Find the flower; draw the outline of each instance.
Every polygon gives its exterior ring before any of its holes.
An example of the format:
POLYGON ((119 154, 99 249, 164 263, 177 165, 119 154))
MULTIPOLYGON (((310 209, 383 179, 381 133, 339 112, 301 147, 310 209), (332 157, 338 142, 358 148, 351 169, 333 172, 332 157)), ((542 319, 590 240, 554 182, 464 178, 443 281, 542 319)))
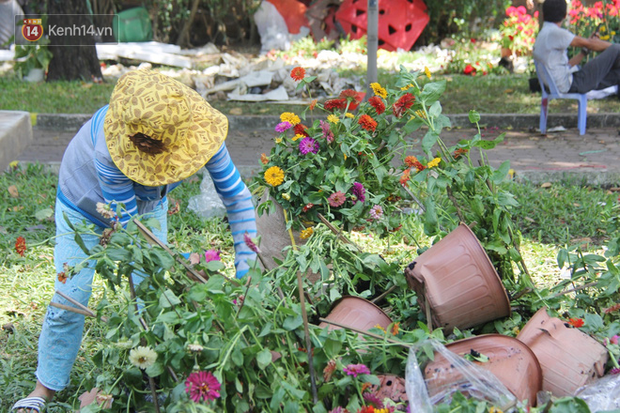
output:
POLYGON ((365 406, 361 408, 356 412, 359 413, 375 413, 376 411, 373 406, 365 406))
POLYGON ((204 349, 204 347, 198 344, 189 344, 188 343, 187 348, 190 352, 193 352, 198 353, 203 351, 204 349))
POLYGON ((363 114, 358 121, 359 124, 365 129, 373 132, 375 131, 377 126, 377 122, 370 116, 366 114, 363 114))
POLYGON ((20 236, 17 237, 15 244, 15 250, 19 255, 23 257, 25 253, 26 249, 26 242, 24 237, 20 236))
POLYGON ((329 411, 328 413, 348 413, 348 410, 345 409, 339 406, 337 406, 337 407, 329 411))
POLYGON ((309 105, 309 108, 311 111, 314 110, 315 107, 318 101, 319 100, 315 99, 314 100, 313 99, 309 105))
POLYGON ((368 101, 375 110, 378 116, 385 112, 385 105, 380 97, 376 96, 372 96, 368 101))
POLYGON ((370 209, 369 213, 370 217, 375 220, 379 220, 383 215, 383 207, 382 209, 381 205, 375 205, 370 209))
POLYGON ((350 364, 341 370, 348 374, 346 375, 356 377, 361 374, 370 374, 370 370, 366 366, 365 364, 350 364))
POLYGON ((605 314, 608 314, 612 312, 620 310, 620 304, 616 304, 608 308, 605 308, 604 311, 605 314))
POLYGON ((399 118, 403 115, 405 111, 413 105, 415 98, 411 93, 407 92, 396 101, 392 106, 393 110, 395 116, 399 118))
POLYGON ((343 371, 348 375, 353 375, 356 379, 358 375, 365 374, 370 374, 370 371, 366 365, 362 364, 350 364, 343 368, 343 371))
POLYGON ((185 383, 186 389, 186 393, 188 393, 190 398, 193 402, 209 401, 220 397, 219 391, 222 386, 211 372, 199 371, 190 374, 185 383))
POLYGON ((405 164, 409 167, 411 167, 415 166, 416 162, 418 162, 417 158, 414 156, 406 156, 404 160, 405 164))
POLYGON ((282 196, 283 199, 288 201, 289 199, 290 201, 291 197, 289 193, 283 193, 282 196))
POLYGON ((345 112, 345 117, 353 119, 356 116, 352 114, 353 113, 348 112, 346 114, 345 112))
POLYGON ((329 196, 327 200, 328 200, 329 205, 333 207, 338 207, 342 205, 345 201, 346 199, 345 195, 341 191, 337 191, 329 196))
POLYGON ((576 328, 582 327, 585 324, 583 319, 577 318, 570 318, 568 323, 572 326, 576 328))
POLYGON ((311 203, 306 204, 303 208, 303 212, 307 212, 315 205, 311 203))
POLYGON ((375 95, 379 96, 384 99, 388 98, 387 97, 387 92, 379 83, 375 82, 374 82, 370 84, 370 85, 375 95))
POLYGON ((308 134, 305 130, 309 128, 308 127, 300 123, 299 123, 295 125, 294 126, 294 131, 295 135, 299 135, 308 136, 308 134))
POLYGON ((424 66, 424 72, 428 79, 431 79, 431 73, 428 67, 426 66, 424 66))
POLYGON ((356 198, 355 202, 359 201, 363 203, 365 200, 365 196, 366 190, 362 183, 356 182, 354 182, 352 189, 352 191, 356 198))
POLYGON ((319 149, 319 145, 318 144, 313 138, 310 137, 306 137, 300 141, 299 145, 299 149, 301 153, 305 155, 311 152, 313 153, 317 153, 319 149))
POLYGON ((458 159, 469 151, 465 148, 459 148, 455 150, 452 155, 455 158, 453 159, 458 159))
POLYGON ((63 271, 58 273, 57 276, 58 281, 64 284, 65 284, 67 280, 67 276, 65 272, 63 271))
POLYGON ((285 121, 280 123, 275 127, 275 131, 279 133, 282 133, 294 126, 290 123, 291 122, 285 121))
POLYGON ((351 110, 355 110, 359 105, 359 104, 363 99, 366 93, 362 92, 357 92, 351 89, 348 89, 341 92, 338 99, 344 99, 349 102, 348 108, 351 110))
POLYGON ((221 261, 220 252, 219 250, 214 249, 210 249, 206 251, 205 251, 204 255, 205 259, 206 262, 217 261, 221 261))
POLYGON ((609 374, 613 375, 618 374, 620 374, 620 368, 612 368, 609 372, 609 374))
POLYGON ((615 345, 619 344, 619 337, 618 335, 614 335, 610 340, 611 345, 612 344, 617 344, 615 345))
POLYGON ((268 169, 264 174, 264 178, 267 183, 272 186, 275 187, 283 183, 284 179, 284 173, 282 169, 277 166, 273 166, 268 169))
POLYGON ((464 74, 468 75, 475 76, 476 72, 476 70, 471 64, 467 64, 463 71, 464 74))
POLYGON ((300 81, 304 79, 306 72, 304 68, 300 67, 296 67, 292 69, 290 74, 291 78, 295 80, 296 81, 300 81))
POLYGON ((383 408, 384 406, 380 397, 373 393, 368 392, 364 393, 363 392, 363 397, 364 401, 373 405, 374 407, 379 408, 383 408))
POLYGON ((324 138, 330 143, 332 142, 334 138, 334 133, 330 130, 330 126, 328 122, 324 122, 323 120, 320 120, 320 125, 322 132, 324 138))
POLYGON ((325 382, 328 382, 331 378, 335 370, 337 365, 335 360, 331 359, 330 359, 327 364, 323 371, 323 378, 325 382))
POLYGON ((296 141, 305 137, 307 135, 301 134, 297 134, 292 138, 291 139, 292 141, 296 141))
POLYGON ((392 325, 392 332, 391 330, 392 335, 398 335, 399 331, 399 328, 400 324, 401 323, 397 322, 392 325))
POLYGON ((248 248, 255 253, 259 254, 260 252, 259 248, 251 238, 248 233, 249 232, 245 232, 244 235, 244 241, 248 248))
POLYGON ((432 160, 428 162, 427 166, 428 168, 432 168, 436 166, 441 162, 441 158, 437 157, 432 160))
POLYGON ((289 112, 285 112, 280 115, 281 122, 287 122, 294 126, 300 123, 301 121, 299 117, 293 113, 289 112))
POLYGON ((261 164, 262 162, 265 166, 269 161, 269 160, 266 154, 265 153, 261 153, 261 158, 260 156, 261 164))
POLYGON ((504 412, 500 409, 494 406, 493 406, 489 409, 489 413, 502 413, 504 412))
POLYGON ((129 361, 135 366, 143 370, 153 365, 156 360, 158 355, 154 350, 147 346, 140 346, 131 350, 129 354, 129 361))
POLYGON ((335 124, 337 124, 339 121, 340 120, 339 117, 333 114, 331 114, 327 116, 327 117, 328 122, 335 124))
POLYGON ((336 110, 337 109, 341 110, 345 109, 346 105, 346 99, 330 99, 325 102, 324 105, 325 110, 332 111, 336 110))
POLYGON ((312 235, 314 231, 313 228, 310 227, 305 229, 300 232, 300 238, 303 239, 308 239, 312 235))
POLYGON ((113 219, 117 216, 114 210, 112 210, 110 205, 103 203, 100 202, 96 203, 96 211, 105 218, 108 219, 113 219))
POLYGON ((402 186, 406 185, 410 178, 410 174, 411 170, 409 169, 405 169, 407 170, 404 170, 399 181, 402 186))

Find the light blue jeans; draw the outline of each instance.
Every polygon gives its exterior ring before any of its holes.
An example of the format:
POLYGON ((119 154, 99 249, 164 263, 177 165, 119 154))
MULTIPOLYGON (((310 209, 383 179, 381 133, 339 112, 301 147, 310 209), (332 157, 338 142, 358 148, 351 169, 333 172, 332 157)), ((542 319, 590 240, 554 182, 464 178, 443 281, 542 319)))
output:
MULTIPOLYGON (((81 344, 84 325, 84 316, 79 314, 49 306, 43 324, 39 340, 37 378, 46 388, 56 391, 62 390, 68 385, 70 374, 81 344)), ((75 241, 73 232, 66 223, 63 213, 67 216, 71 223, 78 224, 87 221, 85 217, 57 200, 55 211, 56 233, 56 242, 54 254, 54 260, 57 273, 63 272, 63 263, 73 266, 88 257, 75 241)), ((91 295, 95 261, 89 261, 89 267, 84 269, 63 284, 56 277, 55 288, 86 306, 91 295)), ((160 223, 161 230, 153 229, 154 236, 167 243, 167 215, 168 205, 167 201, 159 205, 156 209, 145 216, 157 218, 160 223)), ((90 249, 99 243, 100 237, 93 234, 80 234, 87 248, 90 249)), ((52 298, 52 302, 74 306, 56 293, 52 298)), ((96 227, 96 233, 100 235, 105 228, 96 227)))

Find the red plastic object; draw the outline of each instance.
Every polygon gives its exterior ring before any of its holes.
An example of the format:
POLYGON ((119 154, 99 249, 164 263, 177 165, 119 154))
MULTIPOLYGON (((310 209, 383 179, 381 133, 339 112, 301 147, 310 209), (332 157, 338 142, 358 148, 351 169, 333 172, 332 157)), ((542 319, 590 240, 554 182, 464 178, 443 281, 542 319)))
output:
MULTIPOLYGON (((426 26, 429 20, 425 3, 421 0, 378 0, 378 29, 379 47, 387 50, 394 51, 400 48, 406 51, 410 50, 426 26)), ((358 39, 367 33, 367 18, 368 0, 345 0, 336 13, 336 18, 352 39, 358 39)))
POLYGON ((301 26, 309 27, 309 23, 305 15, 307 8, 305 4, 296 0, 267 0, 269 3, 273 4, 284 19, 291 34, 299 34, 301 26))

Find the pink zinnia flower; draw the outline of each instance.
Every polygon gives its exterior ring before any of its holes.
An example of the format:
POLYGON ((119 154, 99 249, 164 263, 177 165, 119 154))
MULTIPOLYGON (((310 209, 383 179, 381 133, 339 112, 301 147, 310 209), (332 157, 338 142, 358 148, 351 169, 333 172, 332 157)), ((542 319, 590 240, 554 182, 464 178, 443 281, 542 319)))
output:
POLYGON ((353 185, 352 191, 355 196, 356 196, 357 200, 356 202, 359 201, 363 203, 365 200, 365 192, 366 192, 365 188, 362 183, 355 182, 353 185))
POLYGON ((334 140, 334 135, 332 131, 330 130, 330 126, 328 122, 324 122, 323 120, 320 120, 320 125, 323 135, 324 139, 325 138, 329 144, 330 143, 334 140))
POLYGON ((205 260, 206 262, 217 261, 221 261, 220 252, 219 250, 211 249, 206 251, 205 250, 204 257, 205 255, 205 260))
POLYGON ((380 397, 373 393, 367 392, 363 394, 363 397, 364 401, 373 405, 373 407, 380 409, 383 409, 384 407, 383 403, 380 397))
POLYGON ((619 342, 619 337, 618 335, 614 335, 610 340, 610 343, 613 344, 618 344, 619 342))
POLYGON ((313 153, 317 153, 319 148, 318 144, 314 139, 309 137, 306 137, 300 141, 299 145, 299 149, 301 153, 305 155, 311 152, 313 153))
POLYGON ((328 197, 328 203, 333 207, 338 207, 340 206, 344 203, 346 199, 345 195, 341 191, 337 191, 328 197))
POLYGON ((350 364, 343 368, 344 372, 355 377, 355 379, 358 375, 365 374, 370 374, 370 371, 366 365, 362 364, 350 364))
POLYGON ((208 401, 221 397, 219 392, 221 385, 217 379, 211 372, 199 371, 200 372, 191 373, 185 382, 186 388, 186 393, 190 394, 190 399, 195 402, 208 401))
POLYGON ((289 122, 285 121, 280 123, 275 127, 275 131, 279 133, 282 133, 289 129, 293 127, 293 125, 289 122))
POLYGON ((255 253, 260 253, 260 251, 258 247, 252 240, 247 231, 244 234, 244 241, 248 248, 255 253))
POLYGON ((376 220, 380 219, 383 215, 383 210, 381 206, 379 205, 374 205, 369 212, 370 217, 375 220, 376 220))

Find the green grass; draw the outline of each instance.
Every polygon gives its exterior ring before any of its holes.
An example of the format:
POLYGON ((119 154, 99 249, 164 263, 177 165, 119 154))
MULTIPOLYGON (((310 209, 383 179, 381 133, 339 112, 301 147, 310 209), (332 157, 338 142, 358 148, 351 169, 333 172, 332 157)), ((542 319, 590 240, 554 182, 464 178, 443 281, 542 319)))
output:
MULTIPOLYGON (((514 74, 498 75, 493 74, 485 76, 447 75, 434 75, 432 80, 445 79, 448 85, 441 101, 444 113, 451 114, 463 114, 475 109, 480 113, 499 113, 538 114, 540 109, 540 94, 529 92, 528 76, 524 74, 514 74)), ((0 75, 0 110, 20 110, 35 113, 93 113, 102 106, 107 104, 115 83, 113 78, 102 84, 85 83, 78 81, 64 81, 34 84, 17 79, 12 75, 0 75)), ((284 112, 301 113, 305 106, 295 105, 214 100, 209 103, 226 115, 278 115, 284 112)), ((588 101, 588 113, 620 113, 620 100, 614 97, 588 101)), ((549 113, 577 113, 577 102, 572 100, 552 100, 549 105, 549 113)), ((379 71, 378 82, 390 86, 393 77, 385 71, 379 71)), ((341 77, 356 76, 364 79, 365 75, 361 70, 340 72, 341 77)))

